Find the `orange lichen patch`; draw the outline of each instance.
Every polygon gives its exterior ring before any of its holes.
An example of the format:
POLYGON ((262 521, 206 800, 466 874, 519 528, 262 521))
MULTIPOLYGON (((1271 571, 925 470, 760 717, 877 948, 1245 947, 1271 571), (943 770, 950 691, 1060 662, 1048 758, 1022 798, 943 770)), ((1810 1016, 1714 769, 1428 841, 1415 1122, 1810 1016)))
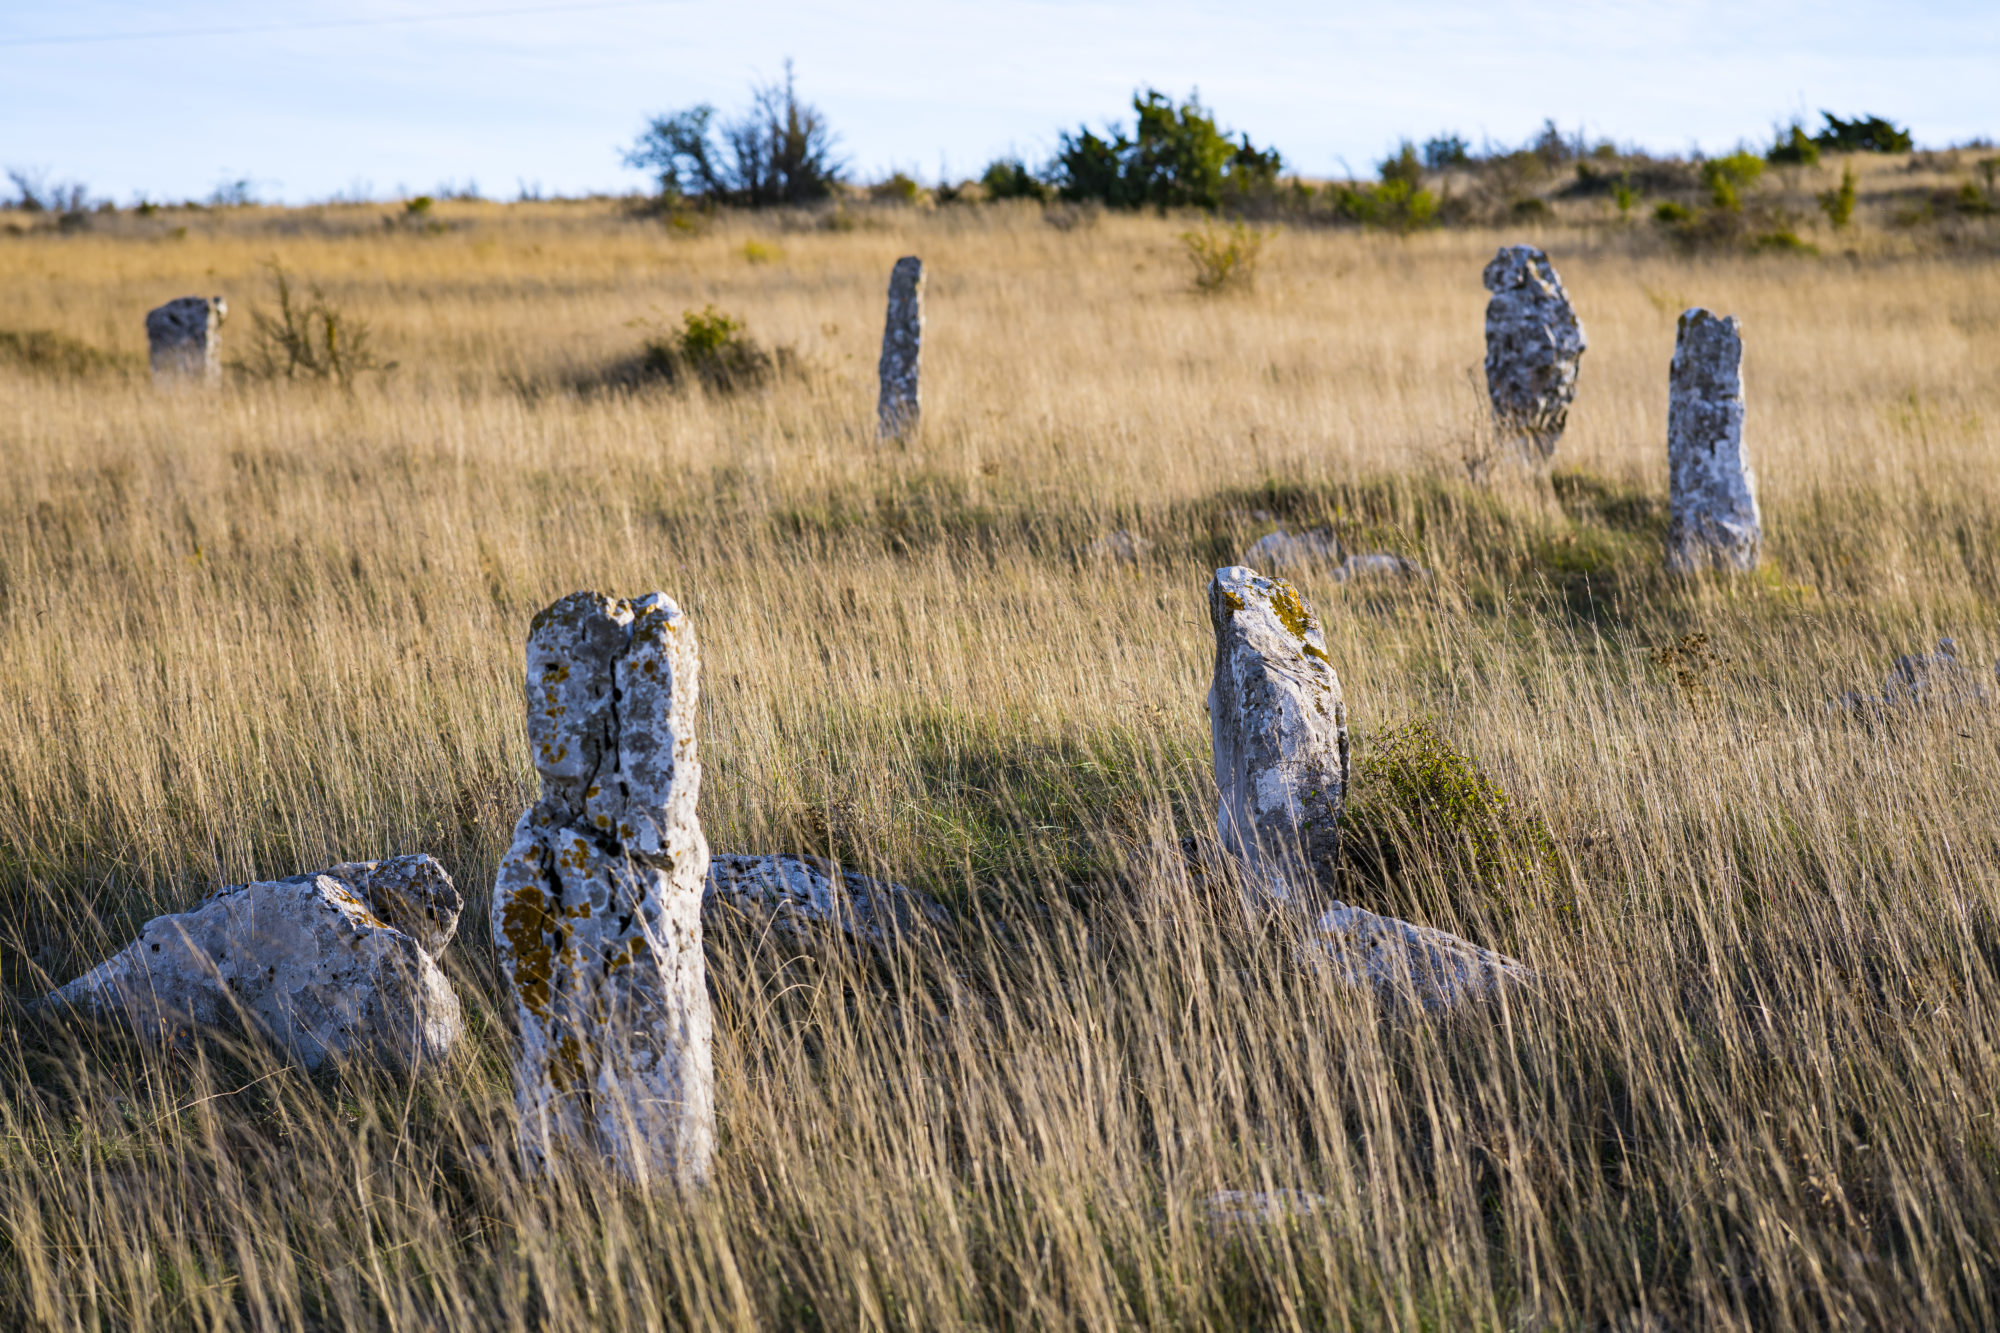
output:
POLYGON ((550 1074, 551 1084, 560 1091, 572 1091, 584 1086, 588 1080, 580 1045, 573 1034, 565 1033, 556 1043, 550 1074))
POLYGON ((1224 589, 1222 593, 1224 603, 1233 611, 1243 611, 1246 605, 1242 598, 1232 590, 1224 589))
POLYGON ((521 1003, 533 1013, 545 1017, 549 1014, 550 982, 554 965, 548 936, 551 926, 547 896, 536 885, 528 884, 517 888, 502 911, 501 928, 514 952, 513 982, 521 1003))
POLYGON ((1311 613, 1294 587, 1282 579, 1272 579, 1271 584, 1270 603, 1274 614, 1287 631, 1303 642, 1311 631, 1317 628, 1311 613))

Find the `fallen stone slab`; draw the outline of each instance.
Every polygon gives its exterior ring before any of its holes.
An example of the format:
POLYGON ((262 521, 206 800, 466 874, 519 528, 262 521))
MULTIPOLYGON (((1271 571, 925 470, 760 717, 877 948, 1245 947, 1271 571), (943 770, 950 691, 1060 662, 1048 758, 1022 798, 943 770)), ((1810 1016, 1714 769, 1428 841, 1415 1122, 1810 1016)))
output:
POLYGON ((1304 572, 1323 568, 1335 583, 1343 584, 1356 579, 1389 578, 1422 579, 1430 575, 1420 564, 1389 552, 1346 553, 1342 544, 1328 529, 1314 529, 1300 534, 1281 530, 1263 536, 1243 553, 1243 564, 1247 567, 1304 572))
POLYGON ((204 1029, 251 1029, 267 1037, 310 1070, 330 1060, 372 1058, 407 1069, 443 1061, 463 1033, 459 999, 435 960, 454 934, 462 899, 441 863, 421 855, 334 866, 321 872, 222 888, 191 910, 149 920, 134 944, 47 996, 41 1004, 126 1021, 147 1037, 176 1036, 204 1029))
POLYGON ((1303 1190, 1279 1189, 1268 1191, 1219 1190, 1211 1193, 1204 1201, 1207 1218, 1211 1225, 1242 1228, 1291 1224, 1306 1220, 1330 1208, 1332 1203, 1324 1196, 1303 1190))
POLYGON ((221 369, 219 328, 227 313, 227 303, 221 296, 201 297, 180 297, 148 312, 146 319, 150 366, 156 384, 165 385, 198 382, 211 385, 220 381, 221 369))
POLYGON ((1100 537, 1089 543, 1084 552, 1087 558, 1125 564, 1138 564, 1153 548, 1153 543, 1144 537, 1121 529, 1100 537))
POLYGON ((816 942, 835 930, 878 948, 889 948, 898 938, 925 926, 944 925, 950 918, 942 906, 923 893, 836 867, 820 860, 787 854, 759 855, 730 854, 713 856, 702 898, 704 920, 713 921, 719 912, 732 912, 751 925, 804 942, 816 942))
POLYGON ((1301 901, 1338 866, 1340 821, 1349 779, 1349 735, 1340 682, 1328 656, 1324 634, 1312 609, 1289 582, 1239 566, 1216 570, 1208 591, 1216 646, 1214 672, 1209 696, 1214 772, 1219 794, 1218 833, 1222 846, 1243 864, 1249 906, 1256 908, 1301 901))
POLYGON ((497 957, 521 1031, 515 1076, 522 1159, 539 1168, 566 1147, 599 1157, 634 1185, 697 1186, 706 1180, 714 1147, 712 1027, 703 953, 700 907, 710 854, 696 810, 701 774, 695 731, 700 656, 692 624, 674 601, 659 592, 629 601, 578 591, 535 616, 526 643, 526 712, 530 754, 542 781, 541 799, 522 815, 496 876, 491 921, 497 957))
POLYGON ((1681 315, 1671 367, 1668 422, 1669 524, 1666 539, 1666 565, 1676 573, 1752 571, 1758 563, 1761 541, 1761 518, 1744 443, 1745 403, 1741 369, 1743 346, 1738 320, 1693 307, 1681 315))
POLYGON ((1309 939, 1302 947, 1302 960, 1349 986, 1374 988, 1385 1000, 1413 1001, 1427 1010, 1445 1010, 1469 1000, 1493 998, 1505 986, 1530 982, 1535 975, 1524 964, 1449 933, 1335 902, 1311 927, 1309 939))
MULTIPOLYGON (((1970 666, 1959 654, 1954 638, 1940 638, 1933 653, 1900 656, 1889 671, 1879 696, 1852 691, 1832 701, 1831 707, 1864 716, 1881 716, 1903 711, 1930 709, 1951 710, 1968 705, 1986 702, 1990 697, 1984 673, 1970 666)), ((2000 663, 1996 663, 1994 674, 2000 677, 2000 663)))
POLYGON ((1587 347, 1585 334, 1556 272, 1544 251, 1526 244, 1502 247, 1483 272, 1483 283, 1491 293, 1485 316, 1486 351, 1485 368, 1491 406, 1498 431, 1523 450, 1545 460, 1553 456, 1576 392, 1580 359, 1587 347))

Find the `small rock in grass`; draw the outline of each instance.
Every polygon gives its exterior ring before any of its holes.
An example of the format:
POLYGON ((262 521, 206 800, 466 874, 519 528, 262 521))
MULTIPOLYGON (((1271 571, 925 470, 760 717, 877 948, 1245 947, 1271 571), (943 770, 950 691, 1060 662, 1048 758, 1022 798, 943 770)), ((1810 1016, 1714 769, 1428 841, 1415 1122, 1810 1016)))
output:
POLYGON ((923 893, 829 865, 817 859, 778 853, 774 855, 716 855, 712 859, 702 901, 705 916, 727 907, 746 917, 768 923, 770 930, 808 942, 830 928, 879 948, 888 948, 897 938, 922 926, 943 924, 949 917, 941 905, 923 893))
POLYGON ((1304 962, 1323 968, 1345 985, 1374 988, 1386 999, 1413 1001, 1428 1010, 1443 1010, 1468 1000, 1492 998, 1505 986, 1533 980, 1533 972, 1520 962, 1445 932, 1334 902, 1317 920, 1303 949, 1304 962))

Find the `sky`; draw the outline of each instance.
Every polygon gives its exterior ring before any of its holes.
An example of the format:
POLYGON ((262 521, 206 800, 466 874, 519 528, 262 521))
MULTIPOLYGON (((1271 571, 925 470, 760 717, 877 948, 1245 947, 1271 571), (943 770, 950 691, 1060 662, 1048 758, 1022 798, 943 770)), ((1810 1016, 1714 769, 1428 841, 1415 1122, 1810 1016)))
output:
POLYGON ((888 0, 841 4, 786 0, 321 0, 317 3, 0 0, 0 164, 88 185, 93 198, 181 201, 242 180, 264 201, 394 197, 474 184, 488 197, 637 191, 647 182, 619 160, 649 115, 707 101, 730 113, 793 60, 800 93, 826 113, 854 176, 865 181, 901 169, 927 182, 974 175, 999 154, 1045 160, 1063 129, 1127 118, 1134 90, 1198 91, 1225 126, 1283 151, 1289 168, 1313 177, 1365 174, 1399 142, 1453 130, 1474 142, 1522 143, 1549 117, 1568 131, 1669 152, 1768 144, 1774 124, 1821 110, 1887 115, 1929 146, 2000 135, 2000 1, 1576 0, 1561 5, 1502 0, 1318 0, 1094 0, 888 0))

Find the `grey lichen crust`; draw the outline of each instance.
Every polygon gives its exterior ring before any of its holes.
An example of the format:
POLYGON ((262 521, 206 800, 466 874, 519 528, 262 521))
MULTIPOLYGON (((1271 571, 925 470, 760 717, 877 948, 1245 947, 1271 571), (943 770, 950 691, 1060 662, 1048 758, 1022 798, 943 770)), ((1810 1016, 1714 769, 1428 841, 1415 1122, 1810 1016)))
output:
POLYGON ((435 961, 454 933, 461 900, 444 867, 428 856, 404 856, 381 862, 347 863, 313 874, 225 887, 187 912, 154 918, 129 947, 46 997, 42 1004, 125 1021, 148 1037, 175 1036, 198 1029, 247 1028, 267 1037, 310 1070, 332 1059, 369 1058, 406 1068, 441 1061, 462 1036, 460 1001, 435 961))
POLYGON ((1741 374, 1742 344, 1738 322, 1695 307, 1681 314, 1671 368, 1668 431, 1670 509, 1665 558, 1669 569, 1683 574, 1706 570, 1749 571, 1757 566, 1761 539, 1761 521, 1743 441, 1745 406, 1741 374))
POLYGON ((710 854, 695 810, 701 773, 694 736, 700 658, 692 626, 675 602, 659 592, 629 602, 579 591, 538 614, 527 637, 527 734, 543 795, 521 818, 496 878, 491 928, 502 972, 513 996, 522 1039, 515 1077, 522 1151, 527 1161, 545 1164, 563 1143, 600 1156, 634 1184, 698 1185, 706 1179, 714 1144, 711 1026, 699 914, 710 854))
POLYGON ((1443 1010, 1469 1000, 1495 998, 1505 986, 1530 981, 1534 974, 1522 963, 1451 934, 1334 902, 1316 921, 1304 951, 1306 961, 1329 971, 1345 985, 1375 989, 1385 1000, 1411 1002, 1429 1010, 1443 1010))
POLYGON ((917 929, 945 923, 948 915, 936 901, 902 885, 881 881, 810 858, 782 855, 716 855, 712 860, 704 893, 704 913, 731 912, 751 927, 814 944, 835 931, 883 950, 917 929))
POLYGON ((899 438, 915 431, 921 420, 920 365, 923 324, 923 266, 920 257, 904 256, 895 263, 889 285, 886 322, 879 365, 878 427, 881 438, 899 438))
POLYGON ((1219 792, 1218 833, 1223 846, 1241 860, 1252 907, 1306 901, 1338 862, 1340 821, 1349 777, 1349 739, 1339 679, 1327 655, 1323 632, 1310 606, 1290 584, 1239 566, 1216 570, 1208 590, 1216 647, 1214 674, 1209 699, 1215 776, 1219 792))
POLYGON ((1484 270, 1483 282, 1491 294, 1486 313, 1486 376, 1496 425, 1501 432, 1543 459, 1551 457, 1564 430, 1569 407, 1575 398, 1580 358, 1587 347, 1586 338, 1560 280, 1544 251, 1530 245, 1503 246, 1484 270))
POLYGON ((177 298, 149 312, 146 318, 151 368, 156 383, 168 384, 195 380, 210 384, 218 382, 221 374, 219 327, 228 311, 222 296, 177 298))

